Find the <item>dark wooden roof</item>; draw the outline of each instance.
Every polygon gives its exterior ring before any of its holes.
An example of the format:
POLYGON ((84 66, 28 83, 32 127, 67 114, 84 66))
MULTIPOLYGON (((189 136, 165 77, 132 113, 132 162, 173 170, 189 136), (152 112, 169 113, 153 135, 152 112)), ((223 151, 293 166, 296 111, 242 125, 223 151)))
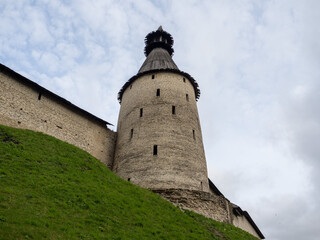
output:
POLYGON ((83 115, 94 120, 104 126, 110 125, 114 125, 110 123, 100 118, 99 118, 92 114, 82 109, 63 98, 48 90, 34 82, 14 71, 4 65, 0 63, 0 72, 1 72, 13 78, 23 84, 27 86, 32 88, 40 93, 44 96, 46 96, 50 97, 54 100, 77 112, 81 115, 83 115))
POLYGON ((215 185, 208 177, 209 185, 210 190, 212 190, 216 195, 220 196, 224 196, 215 185))
POLYGON ((168 69, 172 69, 179 70, 177 66, 169 54, 168 51, 162 48, 156 48, 152 50, 152 51, 147 57, 143 64, 138 72, 139 73, 147 72, 153 70, 168 69))

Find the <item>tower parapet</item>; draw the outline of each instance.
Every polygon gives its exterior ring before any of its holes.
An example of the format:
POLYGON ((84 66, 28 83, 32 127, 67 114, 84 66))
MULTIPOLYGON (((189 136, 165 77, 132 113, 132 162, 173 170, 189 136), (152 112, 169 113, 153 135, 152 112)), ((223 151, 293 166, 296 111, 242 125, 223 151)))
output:
POLYGON ((146 58, 137 75, 133 76, 121 89, 118 96, 121 105, 118 122, 118 137, 113 171, 123 178, 143 187, 151 189, 183 189, 209 192, 207 169, 196 101, 199 97, 200 91, 196 82, 190 75, 179 70, 172 58, 173 50, 173 40, 170 34, 166 32, 160 27, 157 31, 149 33, 145 40, 146 45, 145 50, 146 58))

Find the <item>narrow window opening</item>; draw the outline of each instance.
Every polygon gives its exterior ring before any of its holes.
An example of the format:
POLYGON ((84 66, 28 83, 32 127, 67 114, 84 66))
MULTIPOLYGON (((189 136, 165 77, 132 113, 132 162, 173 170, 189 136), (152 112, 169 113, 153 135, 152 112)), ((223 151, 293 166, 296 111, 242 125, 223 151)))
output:
POLYGON ((202 181, 200 182, 201 190, 203 190, 203 186, 202 181))
POLYGON ((187 93, 186 96, 186 100, 189 101, 189 97, 187 93))
POLYGON ((140 108, 140 117, 144 116, 143 115, 143 108, 140 108))
POLYGON ((183 78, 183 82, 186 82, 185 78, 183 78))
POLYGON ((134 138, 133 137, 133 129, 131 129, 130 135, 130 139, 134 138))
POLYGON ((155 77, 155 75, 152 75, 152 79, 156 78, 155 77))
POLYGON ((172 114, 175 115, 176 111, 176 110, 175 106, 172 106, 172 114))
POLYGON ((191 130, 193 131, 193 139, 196 140, 195 135, 195 130, 191 130))
POLYGON ((40 92, 38 96, 38 100, 41 100, 42 93, 40 92))
POLYGON ((132 178, 128 178, 129 183, 131 179, 132 178))
POLYGON ((130 89, 132 89, 132 85, 130 85, 130 89))
POLYGON ((156 94, 156 96, 160 96, 160 89, 157 89, 156 94))
POLYGON ((158 151, 157 145, 154 145, 153 148, 153 155, 157 155, 158 151))

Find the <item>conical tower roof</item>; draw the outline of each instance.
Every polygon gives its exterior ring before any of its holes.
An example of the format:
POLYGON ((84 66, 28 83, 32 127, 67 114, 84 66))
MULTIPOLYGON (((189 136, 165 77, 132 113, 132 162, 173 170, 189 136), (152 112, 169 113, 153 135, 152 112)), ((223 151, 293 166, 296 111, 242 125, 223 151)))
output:
POLYGON ((160 26, 157 31, 154 31, 148 34, 145 39, 145 50, 146 59, 140 69, 138 73, 141 73, 153 70, 168 69, 172 69, 179 70, 177 66, 173 61, 172 56, 174 51, 172 47, 174 42, 172 36, 168 33, 162 29, 162 26, 160 26))
POLYGON ((169 54, 168 51, 162 48, 158 47, 159 48, 154 48, 149 54, 138 72, 139 73, 141 73, 153 70, 168 69, 174 69, 179 70, 177 66, 169 54))
POLYGON ((150 33, 146 36, 145 41, 146 46, 145 47, 144 52, 147 58, 142 65, 137 74, 128 80, 121 89, 118 94, 118 99, 121 104, 122 97, 123 93, 127 87, 131 85, 136 79, 145 74, 148 74, 156 72, 171 72, 178 73, 186 77, 190 81, 194 88, 195 92, 196 99, 198 99, 200 95, 200 91, 197 82, 189 74, 179 70, 179 69, 173 60, 172 57, 174 51, 173 46, 174 41, 171 35, 167 32, 163 30, 161 25, 157 30, 150 33))

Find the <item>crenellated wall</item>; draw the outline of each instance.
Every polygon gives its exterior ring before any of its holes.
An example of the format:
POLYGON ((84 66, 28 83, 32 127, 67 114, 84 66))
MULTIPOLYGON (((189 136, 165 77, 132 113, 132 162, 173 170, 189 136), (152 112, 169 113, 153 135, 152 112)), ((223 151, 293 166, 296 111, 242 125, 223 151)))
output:
POLYGON ((20 128, 28 129, 42 132, 74 145, 86 151, 104 163, 110 168, 112 168, 116 138, 116 133, 107 128, 106 122, 94 116, 75 106, 63 99, 33 83, 29 80, 24 78, 16 73, 7 69, 3 69, 6 71, 0 71, 0 123, 4 125, 20 128))

